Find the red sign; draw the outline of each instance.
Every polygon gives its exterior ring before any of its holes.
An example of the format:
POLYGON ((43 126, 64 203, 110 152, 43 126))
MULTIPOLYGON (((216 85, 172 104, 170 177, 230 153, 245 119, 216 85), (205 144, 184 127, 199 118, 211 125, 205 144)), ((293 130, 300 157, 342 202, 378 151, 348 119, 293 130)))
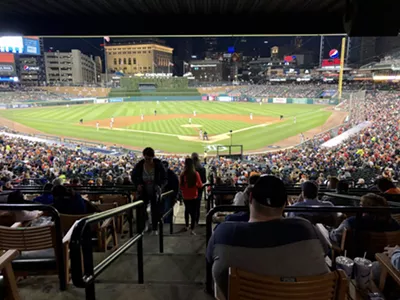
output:
POLYGON ((336 66, 340 66, 340 59, 336 58, 337 59, 326 59, 322 60, 322 67, 336 66))
POLYGON ((293 62, 294 58, 293 60, 293 56, 284 56, 284 61, 287 62, 293 62))

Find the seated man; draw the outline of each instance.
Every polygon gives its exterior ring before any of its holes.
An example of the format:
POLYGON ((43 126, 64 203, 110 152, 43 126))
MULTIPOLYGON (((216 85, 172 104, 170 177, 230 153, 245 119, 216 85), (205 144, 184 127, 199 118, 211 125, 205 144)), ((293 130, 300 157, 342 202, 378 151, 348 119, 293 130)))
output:
MULTIPOLYGON (((338 228, 330 232, 330 239, 336 243, 340 243, 342 238, 343 233, 345 229, 354 229, 364 231, 384 232, 389 231, 395 231, 400 230, 400 225, 391 217, 390 213, 379 213, 381 214, 364 213, 358 223, 355 216, 348 218, 342 222, 338 228)), ((369 193, 361 197, 360 206, 363 207, 387 207, 388 205, 386 199, 376 194, 369 193)))
MULTIPOLYGON (((303 200, 293 204, 293 207, 300 206, 334 206, 331 202, 327 201, 322 201, 318 200, 318 185, 311 181, 307 181, 302 184, 302 193, 301 197, 303 200)), ((289 217, 299 216, 307 218, 307 216, 311 216, 316 215, 316 213, 310 212, 291 212, 290 214, 289 212, 289 217)), ((317 213, 319 214, 328 215, 327 213, 317 213)), ((333 217, 337 217, 335 213, 333 217)))
POLYGON ((326 274, 329 270, 324 259, 324 248, 316 230, 309 221, 299 218, 283 218, 282 214, 287 200, 287 194, 284 184, 279 178, 272 176, 262 176, 253 187, 249 200, 250 214, 250 222, 224 222, 215 230, 209 242, 207 250, 207 261, 213 264, 213 276, 218 288, 227 299, 228 283, 228 271, 230 267, 237 267, 247 271, 263 275, 278 276, 308 276, 326 274))

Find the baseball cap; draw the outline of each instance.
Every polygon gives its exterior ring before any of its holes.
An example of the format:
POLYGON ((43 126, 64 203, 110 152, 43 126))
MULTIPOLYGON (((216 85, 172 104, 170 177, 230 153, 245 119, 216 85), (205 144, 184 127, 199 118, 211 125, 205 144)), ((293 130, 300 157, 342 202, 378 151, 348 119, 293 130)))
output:
POLYGON ((261 176, 252 189, 252 198, 260 204, 265 206, 274 207, 282 207, 286 204, 287 200, 287 196, 286 189, 282 180, 274 176, 268 175, 261 176))

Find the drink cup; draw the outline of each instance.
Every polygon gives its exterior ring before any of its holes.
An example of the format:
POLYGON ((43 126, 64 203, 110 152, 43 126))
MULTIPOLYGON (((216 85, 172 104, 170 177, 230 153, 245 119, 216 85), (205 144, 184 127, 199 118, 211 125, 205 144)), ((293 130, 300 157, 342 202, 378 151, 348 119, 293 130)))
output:
POLYGON ((354 264, 354 261, 351 259, 347 257, 342 256, 338 256, 337 258, 336 256, 336 269, 340 269, 344 271, 349 279, 350 278, 353 277, 352 276, 354 264))
POLYGON ((361 289, 364 290, 368 288, 370 283, 370 279, 372 267, 372 263, 370 260, 363 258, 358 257, 354 259, 355 274, 356 286, 361 289))

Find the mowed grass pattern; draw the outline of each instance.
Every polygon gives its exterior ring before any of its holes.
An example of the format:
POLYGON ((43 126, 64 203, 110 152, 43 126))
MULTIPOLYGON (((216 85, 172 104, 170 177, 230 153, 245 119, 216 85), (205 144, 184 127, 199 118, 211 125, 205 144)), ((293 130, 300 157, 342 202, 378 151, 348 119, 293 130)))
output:
MULTIPOLYGON (((158 115, 171 114, 193 114, 194 109, 199 117, 192 119, 194 124, 201 124, 210 134, 225 133, 230 131, 252 126, 253 125, 243 122, 201 119, 201 114, 218 114, 241 115, 267 116, 278 117, 284 115, 285 121, 267 126, 252 129, 234 134, 233 139, 234 144, 244 144, 244 150, 259 149, 288 137, 296 135, 316 127, 323 125, 331 113, 322 110, 323 106, 315 105, 287 104, 229 103, 193 101, 187 102, 178 101, 174 102, 162 102, 158 105, 154 102, 130 102, 110 104, 102 104, 80 105, 67 107, 63 106, 52 107, 8 110, 0 111, 0 116, 39 130, 45 133, 131 146, 141 148, 150 145, 159 150, 181 153, 196 151, 203 152, 205 143, 183 141, 175 137, 150 134, 140 132, 120 131, 104 129, 97 132, 95 128, 78 125, 79 119, 83 118, 85 122, 107 119, 112 117, 127 116, 153 115, 155 109, 158 115), (297 123, 293 124, 294 115, 297 119, 297 123)), ((189 122, 185 117, 151 122, 145 122, 129 126, 132 129, 186 135, 195 135, 194 129, 180 126, 189 122)), ((230 143, 229 139, 217 143, 222 144, 230 143)))

